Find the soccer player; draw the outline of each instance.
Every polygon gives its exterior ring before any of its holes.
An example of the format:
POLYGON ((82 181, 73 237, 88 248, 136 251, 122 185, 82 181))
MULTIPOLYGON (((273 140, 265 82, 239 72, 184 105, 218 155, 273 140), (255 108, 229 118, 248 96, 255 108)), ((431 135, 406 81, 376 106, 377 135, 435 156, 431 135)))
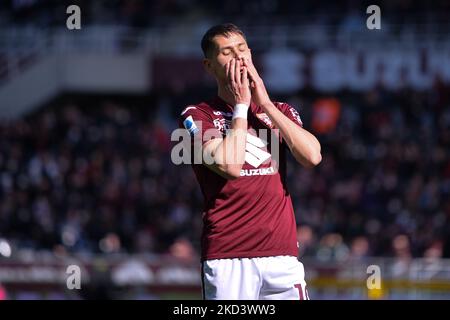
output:
POLYGON ((210 28, 203 37, 201 44, 204 55, 203 66, 217 81, 219 95, 210 101, 188 106, 181 112, 180 125, 188 130, 193 140, 201 139, 200 147, 203 158, 212 160, 192 165, 204 197, 202 245, 202 286, 204 299, 244 299, 248 300, 265 299, 308 299, 303 265, 298 259, 298 246, 296 238, 296 222, 291 199, 286 184, 286 150, 290 151, 298 163, 310 169, 321 162, 321 149, 318 140, 304 128, 298 112, 288 104, 271 101, 262 80, 253 64, 251 52, 243 32, 233 24, 222 24, 210 28))

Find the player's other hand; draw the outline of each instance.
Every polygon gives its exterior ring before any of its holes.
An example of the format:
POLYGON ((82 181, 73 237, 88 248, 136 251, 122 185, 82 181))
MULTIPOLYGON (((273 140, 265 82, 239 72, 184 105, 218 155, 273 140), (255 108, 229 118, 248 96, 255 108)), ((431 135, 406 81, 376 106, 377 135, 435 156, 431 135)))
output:
POLYGON ((241 103, 245 104, 249 106, 251 101, 251 93, 248 72, 248 68, 244 66, 242 60, 233 58, 225 66, 226 70, 227 82, 227 89, 231 94, 235 101, 234 102, 235 105, 241 103))
POLYGON ((249 58, 243 58, 243 64, 248 70, 248 74, 250 79, 250 83, 252 95, 252 98, 257 105, 262 106, 266 104, 271 102, 271 101, 265 87, 264 83, 262 79, 259 75, 251 59, 249 58))

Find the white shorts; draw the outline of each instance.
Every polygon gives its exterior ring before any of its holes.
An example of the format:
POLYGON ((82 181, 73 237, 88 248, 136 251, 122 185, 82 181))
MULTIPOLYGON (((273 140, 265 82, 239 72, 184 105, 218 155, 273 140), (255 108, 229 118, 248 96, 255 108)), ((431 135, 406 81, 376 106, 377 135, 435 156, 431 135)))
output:
POLYGON ((273 257, 245 258, 219 259, 207 260, 202 263, 202 280, 203 298, 207 300, 309 300, 309 298, 304 277, 304 269, 303 265, 296 257, 290 256, 275 256, 273 257))

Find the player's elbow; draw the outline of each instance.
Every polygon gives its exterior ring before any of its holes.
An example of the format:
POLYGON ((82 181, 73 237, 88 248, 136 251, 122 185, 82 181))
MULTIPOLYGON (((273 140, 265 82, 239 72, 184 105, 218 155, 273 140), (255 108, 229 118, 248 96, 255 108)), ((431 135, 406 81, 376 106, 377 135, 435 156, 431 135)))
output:
POLYGON ((316 166, 320 164, 322 160, 322 156, 320 152, 316 152, 318 153, 315 153, 313 157, 311 157, 310 161, 312 165, 312 166, 316 166))
POLYGON ((241 171, 241 167, 239 166, 229 166, 226 171, 228 177, 226 178, 229 180, 234 180, 240 177, 241 171))
POLYGON ((311 154, 308 157, 305 162, 305 166, 308 168, 312 168, 316 166, 321 163, 322 159, 322 156, 320 152, 315 152, 311 154))
POLYGON ((308 168, 313 168, 319 164, 322 160, 322 156, 319 150, 318 152, 312 152, 310 153, 306 156, 299 155, 295 157, 298 163, 299 162, 303 167, 308 168))
POLYGON ((224 178, 228 180, 234 180, 240 177, 241 166, 231 165, 219 165, 215 171, 224 178))
POLYGON ((321 149, 320 143, 319 143, 316 138, 315 141, 316 143, 311 146, 306 154, 305 160, 306 164, 305 164, 307 168, 312 168, 320 164, 322 160, 321 149))

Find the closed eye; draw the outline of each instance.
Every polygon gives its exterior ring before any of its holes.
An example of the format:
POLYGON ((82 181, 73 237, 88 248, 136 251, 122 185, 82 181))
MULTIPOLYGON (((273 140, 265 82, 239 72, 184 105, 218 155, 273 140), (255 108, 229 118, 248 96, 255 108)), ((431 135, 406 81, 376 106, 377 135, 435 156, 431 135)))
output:
POLYGON ((229 55, 232 51, 232 49, 237 47, 237 51, 238 50, 241 52, 243 52, 247 50, 248 48, 246 43, 241 43, 234 47, 230 47, 232 46, 222 48, 220 51, 224 56, 229 55))
POLYGON ((247 48, 245 44, 240 44, 239 46, 239 50, 242 52, 246 50, 247 48))

